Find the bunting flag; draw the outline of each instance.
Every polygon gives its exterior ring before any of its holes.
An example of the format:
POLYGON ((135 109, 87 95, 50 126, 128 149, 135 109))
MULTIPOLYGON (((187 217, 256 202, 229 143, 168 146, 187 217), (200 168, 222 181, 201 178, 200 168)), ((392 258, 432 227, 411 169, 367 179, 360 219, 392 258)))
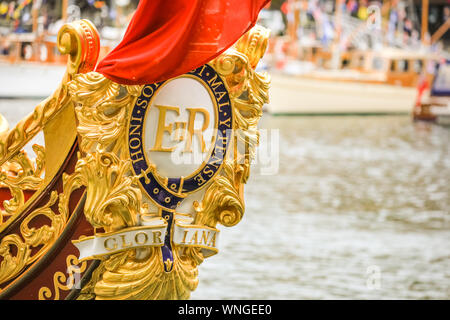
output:
POLYGON ((154 83, 172 78, 190 71, 210 61, 232 45, 256 23, 259 12, 271 0, 141 0, 121 42, 98 64, 96 71, 108 78, 121 84, 138 85, 154 83))

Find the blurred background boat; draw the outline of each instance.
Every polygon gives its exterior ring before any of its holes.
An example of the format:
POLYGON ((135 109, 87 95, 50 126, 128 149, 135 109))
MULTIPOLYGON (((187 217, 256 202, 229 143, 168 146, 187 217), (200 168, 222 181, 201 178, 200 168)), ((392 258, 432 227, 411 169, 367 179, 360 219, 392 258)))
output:
POLYGON ((435 66, 449 57, 448 46, 448 29, 450 25, 450 11, 443 1, 385 1, 294 1, 284 1, 280 7, 286 14, 287 33, 280 36, 279 23, 270 22, 269 16, 274 20, 281 20, 276 14, 264 14, 261 21, 274 32, 268 53, 265 58, 266 66, 273 76, 271 101, 266 110, 273 114, 386 114, 411 113, 416 102, 419 79, 425 78, 431 84, 433 80, 435 66))
MULTIPOLYGON (((328 0, 275 0, 260 14, 259 22, 272 30, 272 36, 267 53, 260 67, 269 70, 272 76, 271 101, 266 110, 273 114, 387 114, 411 113, 418 97, 417 88, 420 79, 426 78, 428 83, 432 83, 436 64, 450 57, 448 50, 450 19, 450 10, 445 0, 404 1, 328 0)), ((17 97, 42 98, 48 96, 64 73, 65 58, 60 55, 56 47, 56 34, 64 22, 87 18, 94 22, 100 32, 102 40, 100 58, 108 53, 120 40, 138 1, 134 0, 109 0, 105 1, 87 0, 40 1, 20 0, 0 3, 0 97, 17 97), (8 77, 12 72, 18 75, 15 79, 8 77), (39 85, 30 85, 39 78, 39 85)))

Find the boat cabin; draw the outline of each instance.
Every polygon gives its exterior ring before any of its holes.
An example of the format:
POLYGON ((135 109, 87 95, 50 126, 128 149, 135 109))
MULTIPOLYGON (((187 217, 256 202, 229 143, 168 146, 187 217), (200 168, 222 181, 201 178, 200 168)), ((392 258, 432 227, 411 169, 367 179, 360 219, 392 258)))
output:
POLYGON ((380 51, 356 51, 348 53, 342 57, 342 68, 357 70, 364 73, 378 74, 383 75, 384 83, 393 85, 397 85, 407 87, 416 87, 419 77, 424 74, 430 83, 433 78, 433 72, 435 64, 439 61, 439 57, 433 54, 419 53, 397 49, 388 48, 380 51))

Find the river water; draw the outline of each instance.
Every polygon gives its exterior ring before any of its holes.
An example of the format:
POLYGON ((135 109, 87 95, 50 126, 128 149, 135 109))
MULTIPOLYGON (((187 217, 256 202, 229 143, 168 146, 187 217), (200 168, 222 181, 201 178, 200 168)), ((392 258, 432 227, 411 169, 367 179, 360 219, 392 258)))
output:
MULTIPOLYGON (((245 191, 246 211, 242 221, 236 226, 229 228, 221 227, 219 254, 206 260, 199 268, 199 286, 192 295, 192 299, 450 299, 450 129, 433 125, 413 123, 409 116, 387 116, 369 117, 355 116, 333 117, 273 117, 265 114, 260 123, 261 129, 276 129, 279 135, 279 143, 272 144, 271 155, 279 159, 279 169, 267 174, 260 163, 255 165, 245 191)), ((38 103, 34 100, 0 100, 0 111, 13 125, 38 103)))

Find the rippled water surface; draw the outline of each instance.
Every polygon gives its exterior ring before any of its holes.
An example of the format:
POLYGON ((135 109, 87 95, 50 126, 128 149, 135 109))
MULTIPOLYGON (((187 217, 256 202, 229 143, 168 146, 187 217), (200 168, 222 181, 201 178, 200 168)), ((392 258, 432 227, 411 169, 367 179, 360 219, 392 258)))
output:
MULTIPOLYGON (((250 180, 245 189, 246 211, 243 219, 237 226, 230 228, 221 227, 219 254, 208 259, 199 268, 199 287, 192 295, 192 299, 392 299, 396 298, 423 299, 450 299, 450 129, 426 124, 414 124, 408 116, 365 117, 278 117, 264 116, 260 123, 261 128, 279 129, 279 172, 274 175, 262 175, 260 165, 254 165, 250 180)), ((0 111, 13 124, 31 110, 37 101, 23 100, 0 100, 0 111)))
POLYGON ((280 129, 280 167, 277 175, 261 175, 256 166, 246 187, 246 213, 240 224, 231 228, 221 228, 220 253, 200 265, 200 283, 192 298, 199 299, 321 299, 327 298, 348 299, 392 299, 396 298, 421 299, 450 298, 450 130, 432 125, 414 124, 408 116, 363 117, 276 117, 264 116, 260 128, 280 129))

